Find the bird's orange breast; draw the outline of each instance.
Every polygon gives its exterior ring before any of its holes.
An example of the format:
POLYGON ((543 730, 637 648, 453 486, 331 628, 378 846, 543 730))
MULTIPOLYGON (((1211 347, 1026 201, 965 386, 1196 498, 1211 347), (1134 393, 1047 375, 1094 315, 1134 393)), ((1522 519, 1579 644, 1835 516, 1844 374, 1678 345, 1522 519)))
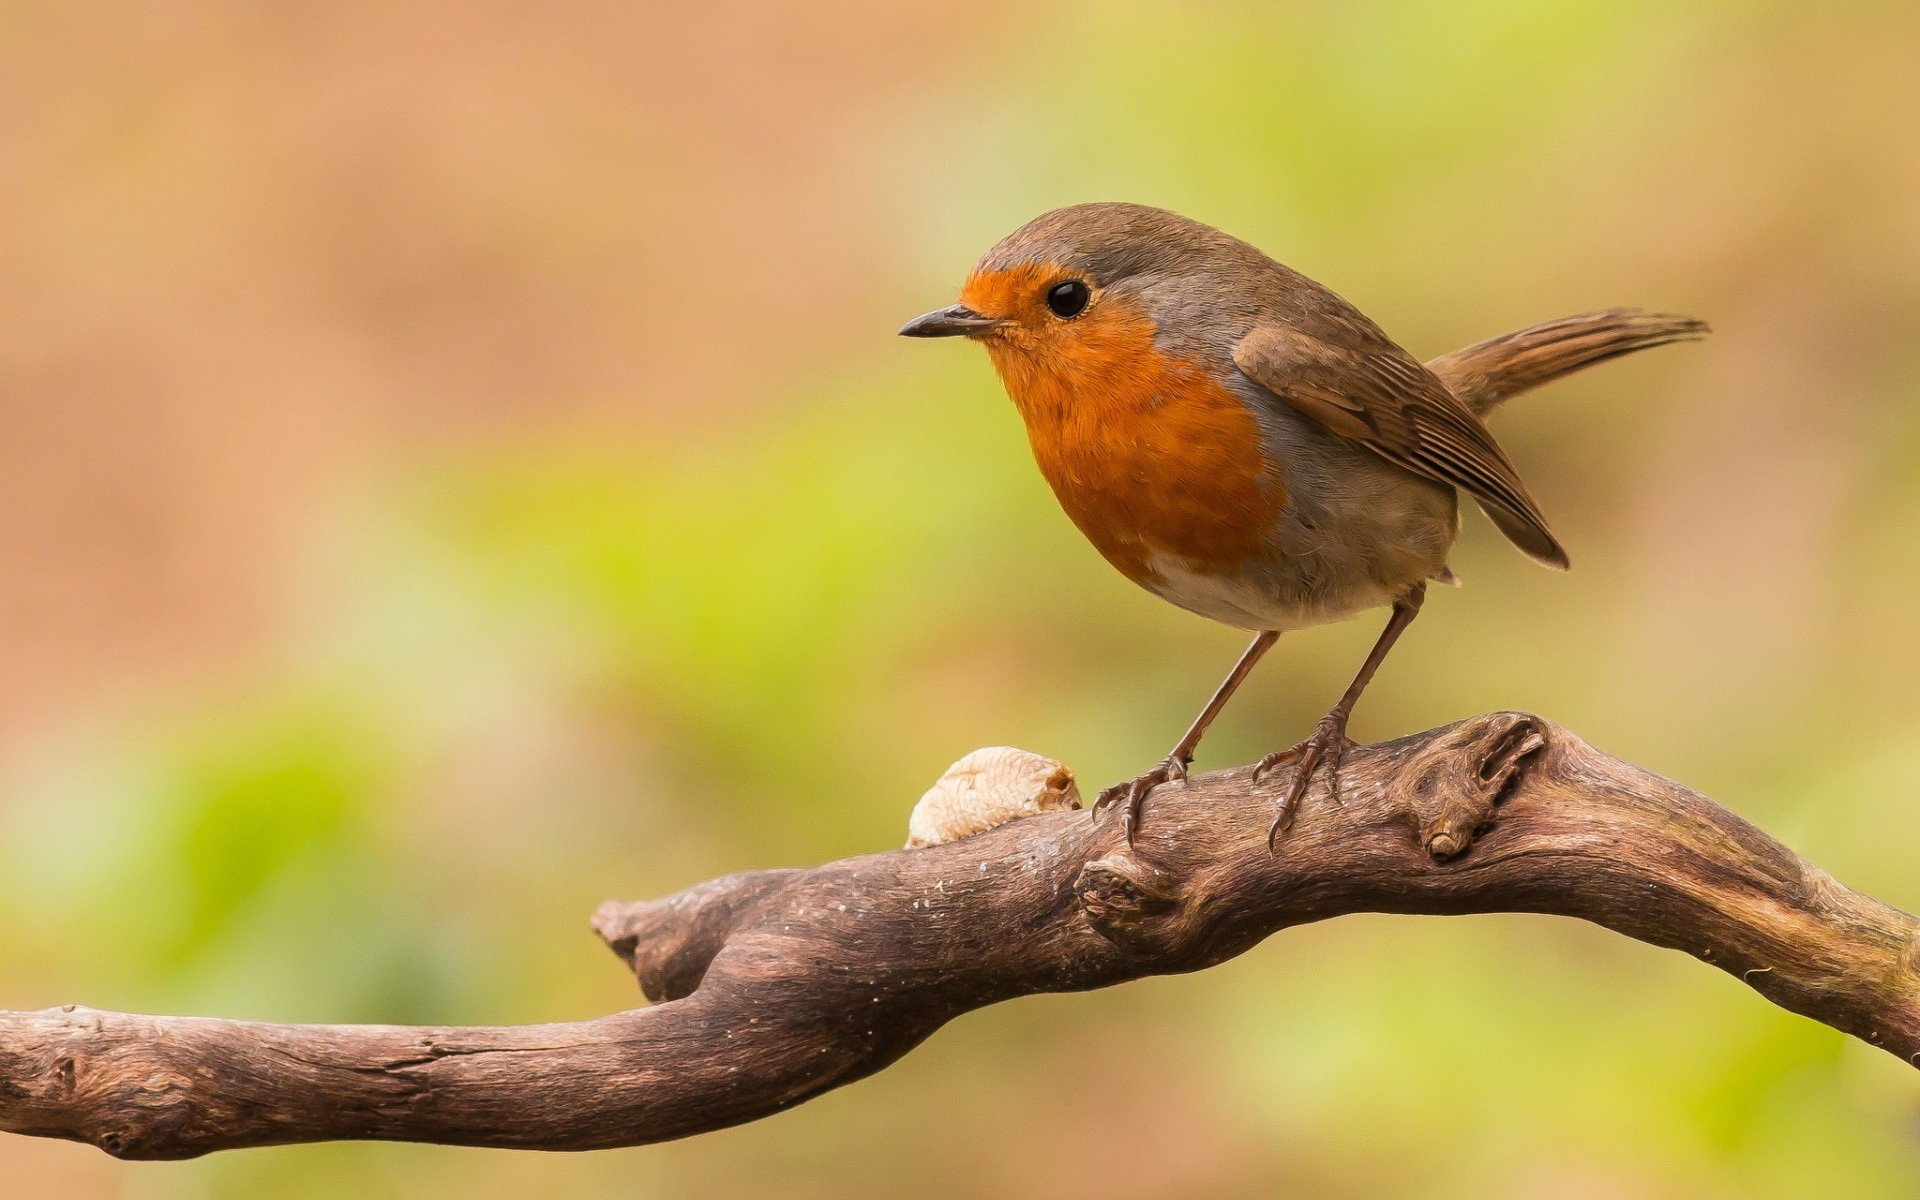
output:
POLYGON ((1024 419, 1036 461, 1070 519, 1110 562, 1135 582, 1150 586, 1161 581, 1155 560, 1175 559, 1206 573, 1227 574, 1269 553, 1268 535, 1287 497, 1281 477, 1265 460, 1258 424, 1244 404, 1198 365, 1177 360, 1154 345, 1154 325, 1144 312, 1116 301, 1096 307, 1081 320, 986 340, 997 371, 1024 419))

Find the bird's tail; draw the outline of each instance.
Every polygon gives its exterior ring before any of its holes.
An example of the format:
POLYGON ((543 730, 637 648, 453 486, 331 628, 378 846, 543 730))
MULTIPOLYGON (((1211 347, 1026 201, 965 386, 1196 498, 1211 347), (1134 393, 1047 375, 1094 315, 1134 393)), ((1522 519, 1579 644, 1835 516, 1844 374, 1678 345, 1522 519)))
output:
POLYGON ((1600 362, 1634 352, 1679 341, 1697 340, 1710 331, 1706 323, 1694 318, 1618 308, 1569 316, 1489 339, 1430 361, 1427 366, 1478 414, 1483 416, 1508 398, 1600 362))

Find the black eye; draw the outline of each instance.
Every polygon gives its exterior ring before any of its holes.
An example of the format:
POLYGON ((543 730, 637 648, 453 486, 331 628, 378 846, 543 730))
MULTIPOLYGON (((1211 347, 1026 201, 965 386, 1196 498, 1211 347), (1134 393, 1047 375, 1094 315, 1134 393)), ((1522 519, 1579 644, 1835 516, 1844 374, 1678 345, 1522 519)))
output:
POLYGON ((1074 318, 1083 311, 1090 298, 1090 289, 1086 283, 1076 280, 1070 280, 1055 285, 1046 293, 1046 302, 1049 309, 1054 315, 1064 320, 1074 318))

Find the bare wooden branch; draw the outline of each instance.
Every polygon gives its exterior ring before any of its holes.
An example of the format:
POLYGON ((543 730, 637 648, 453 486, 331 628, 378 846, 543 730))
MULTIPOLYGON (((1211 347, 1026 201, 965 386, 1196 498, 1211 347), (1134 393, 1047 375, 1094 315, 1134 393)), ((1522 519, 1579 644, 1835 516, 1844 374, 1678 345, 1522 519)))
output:
POLYGON ((1117 823, 1080 812, 1046 812, 946 845, 721 878, 656 902, 604 905, 594 923, 657 1006, 575 1024, 473 1029, 272 1025, 62 1009, 0 1015, 0 1130, 86 1141, 125 1158, 174 1158, 245 1146, 363 1137, 543 1149, 587 1149, 658 1141, 754 1120, 886 1067, 958 1013, 1020 995, 1101 987, 1146 975, 1197 970, 1237 955, 1280 928, 1353 912, 1451 913, 1525 911, 1580 917, 1649 943, 1682 950, 1737 976, 1770 1000, 1920 1064, 1920 930, 1914 917, 1848 890, 1754 827, 1699 795, 1592 749, 1567 732, 1531 716, 1495 713, 1348 755, 1340 805, 1317 788, 1276 856, 1264 837, 1284 773, 1255 785, 1245 769, 1213 773, 1153 795, 1135 849, 1121 843, 1117 823))

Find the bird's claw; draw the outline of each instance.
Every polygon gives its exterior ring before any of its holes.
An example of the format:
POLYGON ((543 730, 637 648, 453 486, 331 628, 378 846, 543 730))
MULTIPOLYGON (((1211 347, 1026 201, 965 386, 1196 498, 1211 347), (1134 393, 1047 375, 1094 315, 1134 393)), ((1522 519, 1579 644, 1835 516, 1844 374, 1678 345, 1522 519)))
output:
POLYGON ((1184 783, 1188 774, 1188 760, 1178 755, 1169 755, 1149 771, 1133 779, 1112 785, 1100 792, 1093 805, 1095 815, 1110 807, 1119 806, 1123 831, 1128 847, 1132 846, 1147 795, 1162 784, 1175 782, 1184 783))
POLYGON ((1312 735, 1294 746, 1265 756, 1255 766, 1253 780, 1257 783, 1274 768, 1284 763, 1298 762, 1293 777, 1281 798, 1267 837, 1270 852, 1277 852, 1278 842, 1290 826, 1317 768, 1324 762, 1329 773, 1329 797, 1337 804, 1341 802, 1339 772, 1346 750, 1354 744, 1346 736, 1347 717, 1336 710, 1321 719, 1312 735))

